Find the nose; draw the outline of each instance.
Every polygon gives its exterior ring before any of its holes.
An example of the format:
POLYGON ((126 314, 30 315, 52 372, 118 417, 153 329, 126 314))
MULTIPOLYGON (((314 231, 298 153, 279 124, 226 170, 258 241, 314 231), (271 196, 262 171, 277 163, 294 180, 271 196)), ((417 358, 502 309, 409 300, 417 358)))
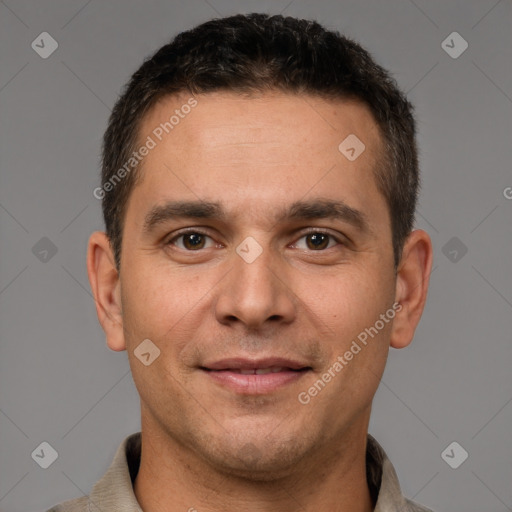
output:
POLYGON ((296 305, 297 301, 286 278, 286 271, 280 263, 278 255, 273 255, 268 245, 255 260, 246 259, 234 252, 232 258, 232 268, 220 284, 215 309, 216 318, 222 324, 226 325, 243 324, 246 329, 257 330, 264 329, 267 324, 292 323, 296 315, 296 305))

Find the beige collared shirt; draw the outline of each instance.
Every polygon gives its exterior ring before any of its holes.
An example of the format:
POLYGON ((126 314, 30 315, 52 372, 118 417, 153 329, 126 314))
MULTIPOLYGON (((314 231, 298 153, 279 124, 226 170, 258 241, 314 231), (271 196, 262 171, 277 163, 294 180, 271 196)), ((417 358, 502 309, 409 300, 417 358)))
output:
MULTIPOLYGON (((51 508, 46 512, 143 512, 136 499, 133 489, 133 482, 136 477, 140 462, 141 450, 141 433, 137 432, 124 439, 117 451, 111 465, 105 474, 95 485, 89 497, 85 496, 64 502, 51 508)), ((366 456, 367 464, 367 477, 371 493, 377 498, 374 512, 433 512, 428 509, 405 498, 402 494, 396 473, 384 450, 372 436, 368 434, 367 452, 366 456)))

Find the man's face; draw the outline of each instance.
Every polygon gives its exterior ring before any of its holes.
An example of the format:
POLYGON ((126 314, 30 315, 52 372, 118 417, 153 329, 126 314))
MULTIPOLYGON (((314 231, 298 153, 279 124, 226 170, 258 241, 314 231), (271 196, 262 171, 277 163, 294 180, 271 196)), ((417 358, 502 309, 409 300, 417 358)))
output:
POLYGON ((164 98, 145 118, 140 133, 141 144, 150 136, 157 144, 142 161, 142 180, 132 191, 125 215, 120 276, 124 336, 135 383, 141 398, 143 427, 168 437, 215 466, 231 471, 255 470, 284 472, 310 453, 326 452, 351 432, 366 432, 371 403, 386 362, 392 323, 388 322, 366 343, 341 369, 333 364, 350 349, 354 340, 392 307, 396 295, 390 218, 385 200, 376 187, 373 170, 382 163, 382 145, 378 129, 368 109, 359 103, 273 93, 249 99, 223 92, 195 96, 198 103, 160 142, 153 131, 188 100, 188 96, 164 98), (364 151, 352 162, 337 146, 352 133, 366 145, 364 151), (161 355, 146 367, 133 353, 145 338, 158 347, 161 355), (179 210, 164 207, 177 202, 196 203, 195 216, 167 215, 179 210), (317 393, 307 391, 331 369, 317 393), (336 217, 326 206, 333 202, 343 206, 336 217))

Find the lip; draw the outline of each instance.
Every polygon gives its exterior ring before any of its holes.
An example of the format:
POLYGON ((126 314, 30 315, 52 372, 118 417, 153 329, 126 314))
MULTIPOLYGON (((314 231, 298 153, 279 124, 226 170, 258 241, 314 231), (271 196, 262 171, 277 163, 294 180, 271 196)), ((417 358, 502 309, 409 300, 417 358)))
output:
POLYGON ((292 370, 299 370, 303 368, 308 368, 307 364, 294 360, 278 357, 268 357, 266 358, 255 359, 243 358, 228 358, 205 364, 201 367, 211 370, 243 369, 259 369, 273 367, 279 367, 288 368, 292 370))
POLYGON ((301 379, 312 368, 298 361, 276 357, 257 359, 235 358, 225 359, 206 364, 200 368, 212 380, 223 387, 240 394, 251 395, 260 395, 274 392, 301 379), (257 374, 258 373, 245 374, 239 372, 261 370, 269 368, 274 371, 269 373, 257 374))

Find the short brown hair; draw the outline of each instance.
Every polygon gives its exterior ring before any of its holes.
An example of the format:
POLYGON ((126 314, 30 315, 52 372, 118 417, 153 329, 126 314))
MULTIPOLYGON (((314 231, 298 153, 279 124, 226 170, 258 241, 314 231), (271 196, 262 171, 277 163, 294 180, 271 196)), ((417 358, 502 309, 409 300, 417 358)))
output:
MULTIPOLYGON (((183 92, 197 94, 223 90, 243 93, 279 90, 292 93, 312 94, 328 99, 357 99, 369 107, 380 129, 385 148, 384 163, 375 170, 376 183, 387 202, 390 213, 395 266, 399 263, 404 242, 413 227, 419 184, 419 177, 413 108, 388 72, 374 62, 370 54, 354 41, 313 21, 280 16, 254 13, 211 20, 176 36, 172 41, 161 48, 134 73, 114 107, 103 140, 102 184, 107 184, 128 160, 135 148, 142 118, 162 96, 183 92)), ((107 235, 113 249, 116 265, 120 270, 122 234, 127 201, 137 179, 137 167, 102 196, 102 206, 107 235)))

